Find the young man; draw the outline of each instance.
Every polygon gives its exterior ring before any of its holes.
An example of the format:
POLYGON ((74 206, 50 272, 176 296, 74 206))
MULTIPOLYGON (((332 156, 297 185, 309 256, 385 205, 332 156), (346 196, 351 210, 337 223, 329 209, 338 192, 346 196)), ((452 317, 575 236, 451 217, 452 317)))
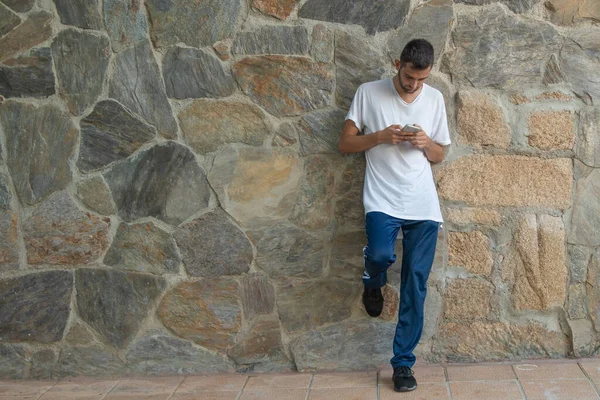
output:
POLYGON ((394 245, 400 229, 403 233, 403 251, 400 292, 399 318, 393 343, 394 356, 391 361, 394 371, 393 378, 395 391, 408 391, 416 389, 417 384, 411 368, 417 360, 413 352, 421 337, 423 325, 423 310, 428 279, 434 258, 438 230, 442 217, 430 164, 442 161, 444 157, 444 146, 450 144, 445 105, 441 92, 423 83, 433 67, 434 55, 432 44, 422 39, 409 41, 398 60, 394 60, 398 74, 392 78, 363 84, 358 88, 348 113, 339 142, 339 149, 346 154, 365 151, 366 165, 363 199, 366 216, 367 246, 363 249, 365 262, 363 303, 368 314, 373 317, 380 316, 383 306, 382 287, 387 283, 387 269, 395 262, 394 245), (416 126, 418 132, 410 132, 410 127, 403 128, 409 124, 416 126))

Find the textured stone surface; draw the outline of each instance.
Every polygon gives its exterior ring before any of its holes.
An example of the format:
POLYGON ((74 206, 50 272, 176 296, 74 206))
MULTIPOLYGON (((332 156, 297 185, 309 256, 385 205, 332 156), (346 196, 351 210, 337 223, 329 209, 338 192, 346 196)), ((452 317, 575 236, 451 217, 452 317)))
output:
POLYGON ((29 364, 26 358, 27 358, 24 346, 19 344, 0 344, 0 369, 2 372, 2 379, 22 379, 26 377, 26 371, 29 364))
POLYGON ((457 209, 451 208, 446 210, 445 215, 445 220, 458 225, 466 225, 471 223, 496 226, 501 224, 502 217, 498 211, 479 208, 473 208, 457 209))
POLYGON ((201 49, 175 47, 170 48, 163 60, 163 75, 166 87, 167 97, 178 99, 195 98, 210 98, 227 97, 235 92, 235 84, 232 75, 215 56, 201 49))
POLYGON ((353 306, 362 291, 362 285, 361 281, 350 282, 342 280, 329 280, 315 281, 295 281, 283 282, 277 286, 277 297, 276 301, 280 320, 285 328, 292 333, 312 329, 328 323, 339 322, 351 316, 353 306))
POLYGON ((171 111, 171 107, 166 96, 164 84, 161 78, 159 68, 154 57, 150 43, 145 40, 132 47, 118 54, 115 58, 115 64, 113 73, 109 83, 109 96, 115 99, 136 113, 145 118, 147 122, 155 126, 160 134, 167 138, 175 137, 177 130, 177 125, 171 111))
POLYGON ((18 26, 22 21, 22 19, 8 8, 1 4, 0 5, 0 36, 2 36, 9 32, 14 28, 18 26))
POLYGON ((311 19, 346 24, 357 24, 363 26, 368 34, 372 35, 376 33, 391 30, 397 28, 403 24, 410 8, 410 1, 404 0, 378 0, 374 1, 360 0, 356 1, 336 0, 307 0, 300 9, 298 15, 301 18, 311 19))
POLYGON ((87 376, 104 376, 111 377, 124 375, 127 370, 125 363, 116 354, 107 351, 106 347, 98 344, 88 346, 68 346, 62 349, 56 366, 53 372, 54 376, 59 378, 63 377, 80 375, 87 376))
POLYGON ((13 57, 49 39, 52 35, 52 15, 43 11, 39 11, 29 15, 27 20, 13 29, 4 36, 0 38, 0 61, 13 57))
POLYGON ((491 361, 508 360, 516 360, 547 357, 554 358, 566 357, 570 350, 570 339, 560 331, 550 330, 536 322, 520 325, 503 322, 488 323, 481 321, 475 321, 464 324, 450 323, 441 326, 437 336, 436 353, 451 362, 479 362, 485 360, 491 361))
MULTIPOLYGON (((524 13, 529 10, 535 5, 541 1, 539 0, 500 0, 500 2, 504 4, 512 11, 516 13, 524 13)), ((499 1, 497 0, 454 0, 455 3, 462 3, 472 5, 485 5, 499 1)))
POLYGON ((99 258, 107 248, 110 220, 106 219, 80 211, 69 195, 67 191, 62 191, 52 195, 35 209, 29 218, 23 222, 23 233, 27 254, 27 263, 34 264, 72 265, 91 263, 99 258))
POLYGON ((126 356, 128 367, 136 373, 148 375, 170 375, 210 373, 233 372, 233 363, 224 356, 195 346, 189 341, 169 336, 162 332, 154 331, 136 341, 130 348, 126 356))
POLYGON ((31 355, 31 365, 30 378, 37 379, 52 379, 52 371, 57 361, 57 357, 53 350, 49 349, 45 349, 36 352, 31 355))
POLYGON ((570 274, 570 283, 583 283, 587 280, 588 267, 593 251, 591 248, 583 246, 573 245, 567 245, 568 262, 570 274))
POLYGON ((440 60, 445 47, 446 42, 451 26, 453 17, 452 0, 434 0, 416 8, 407 24, 392 35, 388 41, 388 48, 389 54, 392 60, 399 59, 403 49, 410 40, 420 38, 428 40, 434 46, 434 55, 436 63, 440 60))
POLYGON ((148 22, 145 14, 143 11, 143 3, 139 0, 103 0, 103 11, 106 28, 111 40, 112 51, 119 52, 137 43, 146 39, 148 30, 148 22))
POLYGON ((572 336, 573 354, 574 352, 575 357, 588 357, 594 355, 597 349, 597 338, 596 340, 597 333, 594 331, 592 323, 588 320, 584 319, 579 319, 581 320, 568 321, 572 336))
POLYGON ((122 349, 126 347, 142 325, 149 312, 154 306, 155 301, 166 287, 166 281, 151 275, 102 269, 78 269, 75 274, 76 278, 75 285, 77 293, 76 297, 78 314, 85 322, 99 333, 107 342, 116 347, 122 349))
POLYGON ((117 210, 108 187, 103 178, 98 176, 77 182, 75 193, 78 199, 88 208, 102 215, 107 215, 116 214, 117 210))
POLYGON ((529 145, 540 148, 544 150, 572 149, 575 141, 575 125, 574 116, 571 111, 536 111, 529 116, 528 126, 529 130, 529 145))
POLYGON ((35 4, 35 0, 0 0, 14 11, 19 12, 25 12, 30 11, 34 4, 35 4))
POLYGON ((14 59, 6 60, 0 67, 0 92, 5 98, 16 97, 47 97, 55 94, 55 79, 52 67, 52 56, 49 48, 33 49, 29 54, 23 55, 14 59))
POLYGON ((336 90, 335 95, 337 104, 344 109, 348 109, 351 103, 355 93, 359 86, 365 82, 374 81, 382 78, 386 71, 384 67, 386 64, 382 55, 373 44, 364 39, 355 36, 341 30, 335 30, 335 37, 336 90))
POLYGON ((19 224, 19 218, 18 214, 11 211, 10 206, 12 195, 8 186, 10 181, 6 175, 0 173, 0 271, 14 270, 19 268, 19 232, 18 228, 19 224))
POLYGON ((306 54, 309 48, 308 31, 305 26, 286 26, 275 25, 271 26, 263 26, 259 29, 255 31, 246 31, 238 33, 234 41, 232 50, 234 54, 306 54))
POLYGON ((438 184, 440 197, 446 199, 465 202, 470 205, 479 206, 539 206, 562 209, 569 207, 571 203, 572 179, 572 164, 570 159, 544 159, 520 156, 496 156, 477 155, 464 157, 437 171, 436 176, 438 184), (496 190, 503 187, 502 191, 496 190))
POLYGON ((172 273, 178 273, 181 260, 177 252, 175 242, 169 234, 150 222, 136 224, 120 224, 112 243, 104 259, 104 264, 122 269, 157 274, 172 273))
POLYGON ((547 60, 551 54, 559 50, 561 43, 560 36, 552 26, 537 21, 516 18, 496 4, 473 13, 458 15, 457 24, 452 36, 456 49, 449 57, 448 62, 444 71, 451 74, 453 80, 460 84, 482 87, 490 86, 499 88, 518 87, 525 84, 534 84, 542 81, 542 60, 547 60), (479 68, 484 63, 488 68, 479 68), (515 74, 516 69, 519 73, 515 74))
POLYGON ((128 157, 144 144, 156 136, 156 129, 138 119, 120 104, 112 100, 105 100, 98 103, 92 112, 80 122, 81 134, 80 150, 77 165, 82 172, 88 172, 102 168, 111 163, 128 157))
POLYGON ((300 227, 311 229, 323 228, 329 225, 332 219, 333 209, 332 198, 334 194, 334 168, 329 160, 322 156, 317 155, 306 158, 304 175, 300 183, 299 192, 294 207, 290 216, 290 220, 300 227))
POLYGON ((594 324, 596 331, 600 330, 600 250, 596 250, 593 255, 590 262, 586 281, 587 307, 590 312, 589 316, 594 324))
POLYGON ((275 303, 275 291, 273 285, 271 285, 267 276, 260 273, 250 273, 244 277, 241 283, 242 294, 241 297, 245 317, 250 319, 257 315, 271 314, 273 312, 275 303))
POLYGON ((186 142, 199 154, 209 153, 220 149, 230 143, 242 143, 254 146, 261 146, 270 133, 264 114, 258 106, 251 104, 238 102, 224 101, 196 100, 179 114, 180 125, 186 142))
POLYGON ((224 275, 238 275, 248 271, 253 258, 253 253, 251 245, 248 239, 240 229, 232 223, 222 209, 218 208, 213 211, 183 225, 175 232, 174 237, 181 252, 183 262, 188 272, 192 276, 214 277, 224 275))
POLYGON ((169 223, 177 225, 196 213, 206 208, 210 198, 210 191, 204 172, 197 163, 194 155, 189 149, 174 142, 166 142, 142 152, 132 159, 120 162, 114 165, 111 171, 106 173, 105 178, 112 192, 115 203, 119 211, 119 215, 126 221, 130 221, 147 216, 152 216, 169 223))
POLYGON ((329 276, 337 278, 346 279, 352 281, 360 281, 364 270, 364 257, 363 248, 367 243, 366 233, 362 230, 337 234, 332 243, 329 258, 329 276))
POLYGON ((78 319, 76 319, 71 325, 69 330, 67 334, 65 335, 64 342, 70 346, 83 346, 93 344, 98 344, 98 341, 92 332, 92 329, 78 319))
POLYGON ((516 248, 505 261, 503 274, 507 274, 509 281, 514 282, 512 297, 514 305, 517 310, 529 309, 541 310, 556 306, 561 306, 565 303, 568 271, 566 265, 565 232, 562 218, 545 215, 538 216, 528 215, 521 219, 515 234, 516 248))
POLYGON ((50 343, 61 341, 69 316, 71 297, 73 286, 73 276, 71 272, 65 271, 50 271, 25 275, 20 277, 0 280, 0 291, 4 294, 0 300, 0 336, 3 341, 14 341, 50 343))
POLYGON ((249 226, 253 224, 265 224, 261 220, 265 218, 280 218, 289 214, 293 206, 294 196, 290 195, 298 187, 302 166, 296 153, 291 150, 277 148, 269 149, 235 146, 230 146, 216 156, 213 167, 208 176, 208 180, 218 196, 221 206, 243 226, 249 226))
POLYGON ((334 31, 323 24, 318 24, 313 27, 311 39, 310 54, 315 61, 328 63, 332 61, 334 52, 334 31))
POLYGON ((568 234, 568 242, 571 244, 577 244, 591 246, 595 247, 600 245, 600 235, 595 234, 600 231, 600 196, 597 195, 600 193, 600 169, 594 169, 590 174, 577 181, 576 190, 574 194, 570 227, 568 234))
POLYGON ((545 69, 543 76, 542 83, 549 85, 552 84, 560 83, 565 81, 565 77, 560 67, 559 62, 555 54, 554 53, 546 64, 545 69))
POLYGON ((323 269, 323 260, 325 253, 323 239, 311 235, 297 228, 278 225, 271 227, 265 227, 260 230, 247 232, 256 249, 256 265, 273 278, 301 277, 306 278, 319 276, 323 269))
POLYGON ((275 317, 258 319, 251 327, 249 331, 240 339, 228 354, 239 364, 250 364, 266 360, 274 362, 286 358, 284 353, 279 320, 275 317))
POLYGON ((8 210, 0 210, 0 272, 10 270, 17 270, 19 267, 19 219, 18 214, 8 210))
POLYGON ((448 238, 448 250, 449 258, 448 265, 462 267, 471 273, 476 274, 489 275, 492 270, 493 261, 490 249, 490 239, 480 231, 474 231, 472 232, 450 232, 448 238))
POLYGON ((226 61, 230 59, 231 57, 231 49, 233 41, 232 39, 226 39, 222 41, 218 41, 213 44, 213 48, 221 60, 226 61))
POLYGON ((339 370, 337 371, 364 369, 374 369, 389 363, 389 361, 393 356, 390 341, 394 335, 396 324, 391 322, 384 322, 365 320, 345 322, 319 329, 314 329, 292 341, 289 346, 299 371, 330 370, 339 370), (361 349, 361 351, 348 351, 348 349, 361 349))
POLYGON ((278 128, 272 142, 272 146, 279 147, 284 147, 282 148, 293 146, 294 148, 298 146, 298 132, 294 125, 289 122, 284 122, 278 128))
POLYGON ((275 116, 292 116, 316 109, 325 107, 334 88, 332 69, 325 64, 316 62, 304 57, 275 56, 258 56, 244 58, 234 65, 234 74, 241 88, 250 98, 275 116))
POLYGON ((565 41, 565 45, 561 49, 558 63, 560 70, 566 81, 570 83, 577 96, 581 98, 588 104, 593 104, 598 102, 600 98, 600 71, 598 68, 598 58, 600 54, 600 30, 594 30, 590 29, 587 31, 575 30, 573 34, 565 41))
POLYGON ((383 310, 380 317, 384 320, 390 321, 397 320, 398 315, 399 299, 399 291, 395 288, 388 284, 386 284, 382 289, 382 294, 384 298, 384 305, 383 310))
POLYGON ((288 18, 298 2, 298 0, 252 0, 252 6, 265 14, 273 16, 282 20, 288 18))
POLYGON ((242 5, 240 0, 173 0, 169 1, 159 0, 149 0, 146 4, 152 24, 150 33, 153 41, 159 47, 170 45, 178 42, 182 42, 191 47, 200 47, 208 45, 232 36, 242 12, 242 5))
POLYGON ((99 10, 98 0, 53 0, 62 24, 76 26, 85 29, 101 30, 103 27, 102 17, 99 10))
POLYGON ((238 300, 239 296, 239 286, 235 280, 228 278, 212 278, 199 281, 182 283, 166 294, 161 303, 157 312, 163 324, 180 337, 191 340, 208 349, 226 349, 233 346, 235 338, 241 328, 242 310, 238 300))
POLYGON ((10 178, 6 175, 4 173, 0 173, 0 209, 2 210, 10 208, 10 204, 12 197, 12 193, 10 187, 9 189, 10 183, 10 178))
POLYGON ((339 134, 344 123, 346 114, 344 111, 337 109, 331 110, 320 110, 309 113, 302 116, 298 125, 299 127, 298 132, 299 136, 301 153, 304 155, 317 154, 339 154, 338 146, 339 134))
POLYGON ((490 312, 491 308, 490 304, 494 289, 492 284, 482 279, 473 278, 467 279, 454 279, 450 280, 445 290, 445 305, 444 318, 447 320, 478 320, 485 319, 490 312))
POLYGON ((462 142, 476 146, 492 146, 502 148, 509 148, 511 141, 511 132, 506 120, 505 115, 497 100, 482 92, 465 91, 461 91, 458 96, 457 107, 457 113, 458 131, 462 142))
POLYGON ((596 133, 600 131, 600 107, 587 107, 582 110, 580 114, 580 133, 577 138, 575 149, 575 152, 578 159, 588 166, 596 167, 600 167, 600 136, 596 133))
POLYGON ((28 205, 39 201, 55 191, 65 188, 71 180, 71 173, 68 161, 73 152, 76 141, 77 130, 68 116, 57 107, 53 105, 44 105, 39 107, 10 101, 0 105, 0 119, 6 139, 6 151, 8 155, 7 163, 19 198, 28 205))
POLYGON ((52 44, 52 54, 56 67, 59 86, 59 92, 65 101, 70 111, 75 115, 80 115, 97 100, 102 91, 108 67, 110 52, 110 46, 107 38, 90 33, 70 29, 62 31, 58 34, 52 44))
POLYGON ((573 320, 578 319, 585 319, 588 313, 587 304, 586 288, 585 284, 572 284, 569 288, 567 296, 566 310, 569 318, 573 320))
POLYGON ((551 21, 556 24, 565 25, 571 25, 585 19, 600 21, 600 4, 599 4, 593 0, 549 0, 545 2, 546 9, 548 9, 551 21))
POLYGON ((364 208, 362 204, 362 198, 364 181, 365 161, 364 155, 361 154, 352 158, 342 173, 341 181, 336 189, 335 212, 336 222, 343 226, 351 226, 360 229, 364 229, 364 208))

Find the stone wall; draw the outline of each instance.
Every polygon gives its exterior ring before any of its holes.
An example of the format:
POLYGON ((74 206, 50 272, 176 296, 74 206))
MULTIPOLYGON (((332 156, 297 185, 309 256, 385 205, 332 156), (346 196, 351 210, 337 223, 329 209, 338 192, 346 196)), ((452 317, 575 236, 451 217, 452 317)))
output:
POLYGON ((394 74, 393 61, 410 38, 425 37, 434 44, 438 58, 429 83, 445 95, 453 141, 445 162, 434 168, 445 218, 426 303, 426 321, 419 356, 429 361, 482 361, 595 355, 598 351, 600 326, 600 11, 597 0, 127 0, 0 0, 0 93, 6 98, 0 107, 0 376, 45 378, 69 375, 180 374, 227 371, 367 369, 388 363, 398 304, 399 262, 392 268, 383 318, 370 319, 360 306, 362 249, 365 242, 361 197, 364 156, 339 154, 336 145, 347 108, 359 84, 394 74))

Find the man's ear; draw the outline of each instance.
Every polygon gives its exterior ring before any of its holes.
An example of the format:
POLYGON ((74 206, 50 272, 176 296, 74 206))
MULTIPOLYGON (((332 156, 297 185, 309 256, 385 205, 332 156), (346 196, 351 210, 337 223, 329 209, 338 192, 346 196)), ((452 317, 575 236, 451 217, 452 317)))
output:
POLYGON ((396 59, 395 58, 394 63, 397 71, 399 71, 401 67, 401 65, 402 65, 400 60, 396 59))

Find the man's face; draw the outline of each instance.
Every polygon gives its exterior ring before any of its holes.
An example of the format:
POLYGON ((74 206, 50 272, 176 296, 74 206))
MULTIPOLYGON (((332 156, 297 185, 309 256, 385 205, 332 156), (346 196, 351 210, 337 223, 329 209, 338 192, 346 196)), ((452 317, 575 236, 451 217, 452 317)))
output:
POLYGON ((409 94, 414 93, 418 91, 422 88, 424 82, 429 75, 431 67, 424 70, 414 69, 411 63, 402 64, 400 61, 396 60, 396 67, 398 70, 399 83, 401 87, 404 92, 409 94))

